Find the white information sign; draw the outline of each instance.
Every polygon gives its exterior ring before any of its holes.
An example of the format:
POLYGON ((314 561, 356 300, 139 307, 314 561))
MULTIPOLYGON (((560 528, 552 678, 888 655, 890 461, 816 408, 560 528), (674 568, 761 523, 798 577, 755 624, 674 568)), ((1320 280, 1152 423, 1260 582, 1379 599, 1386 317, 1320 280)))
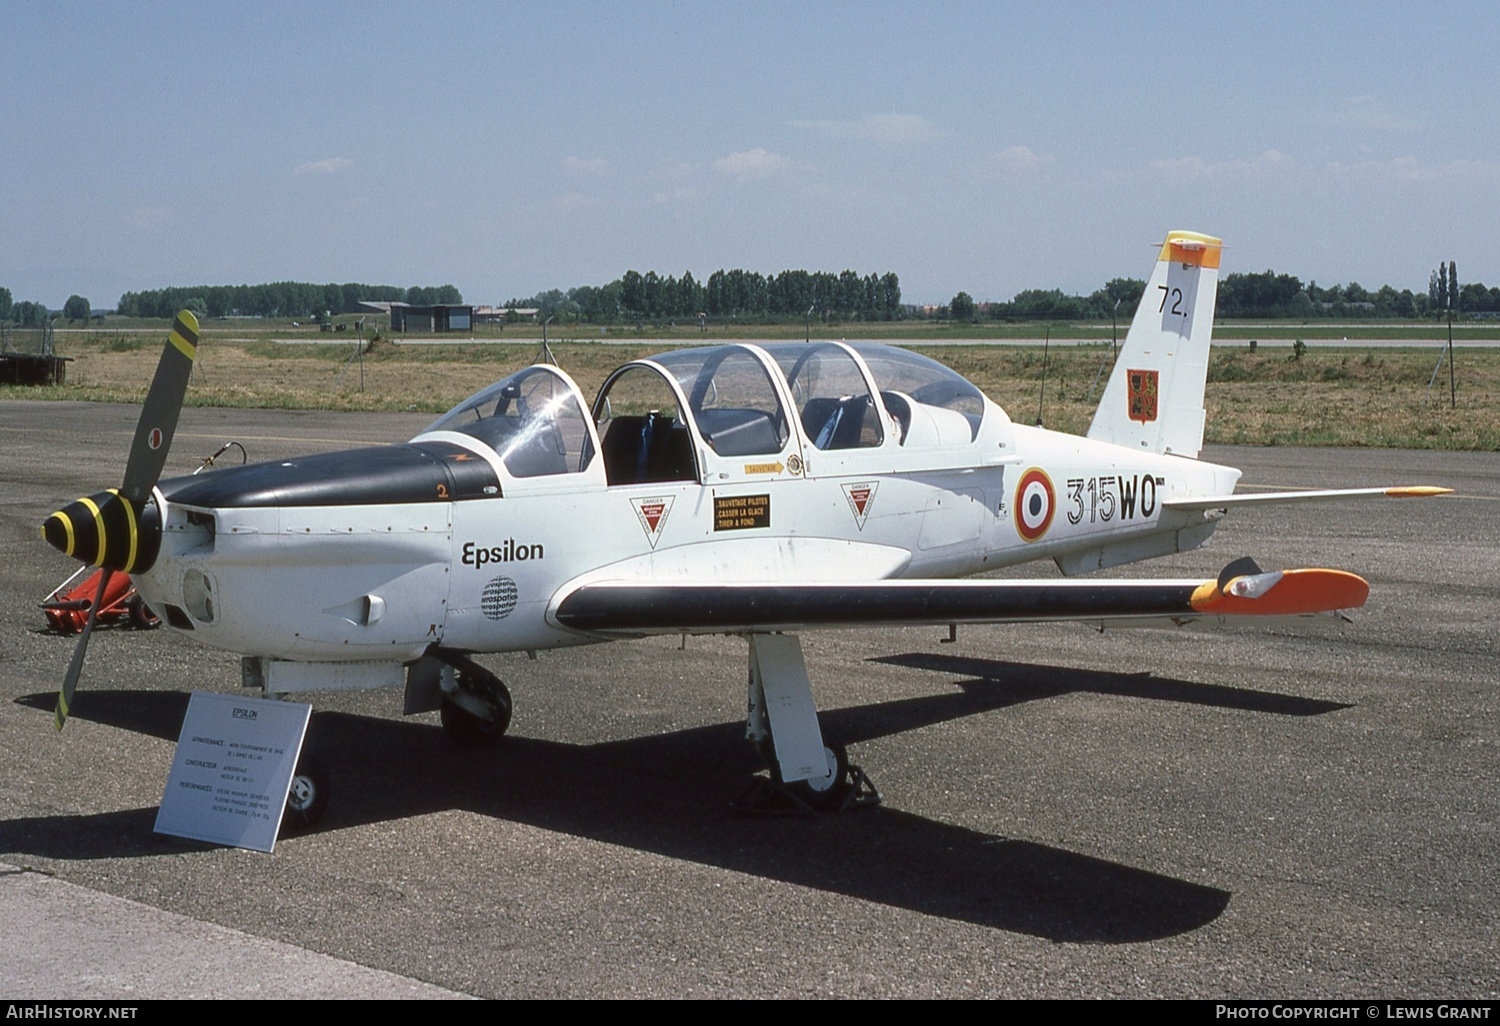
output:
POLYGON ((160 833, 265 852, 272 852, 310 716, 311 705, 211 693, 192 693, 154 829, 160 833))

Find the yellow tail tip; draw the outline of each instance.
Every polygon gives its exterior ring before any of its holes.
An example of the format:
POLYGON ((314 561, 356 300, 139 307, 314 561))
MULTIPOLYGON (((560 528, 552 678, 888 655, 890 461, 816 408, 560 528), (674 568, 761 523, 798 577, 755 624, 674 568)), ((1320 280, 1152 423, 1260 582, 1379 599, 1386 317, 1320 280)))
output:
POLYGON ((1213 269, 1219 268, 1223 243, 1221 239, 1201 233, 1182 231, 1170 231, 1163 242, 1158 259, 1213 269))

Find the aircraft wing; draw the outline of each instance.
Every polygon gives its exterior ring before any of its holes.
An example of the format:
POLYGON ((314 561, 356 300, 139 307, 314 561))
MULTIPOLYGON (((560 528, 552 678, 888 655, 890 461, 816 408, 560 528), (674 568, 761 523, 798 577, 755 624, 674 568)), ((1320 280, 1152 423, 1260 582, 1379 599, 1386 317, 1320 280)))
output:
POLYGON ((716 583, 613 581, 582 584, 553 603, 552 619, 562 627, 602 636, 799 630, 815 628, 1081 621, 1167 620, 1181 623, 1224 616, 1297 616, 1362 607, 1368 594, 1368 582, 1353 574, 1328 568, 1263 572, 1247 559, 1229 565, 1217 580, 893 580, 828 583, 716 583))
POLYGON ((1163 508, 1177 510, 1202 510, 1227 509, 1239 506, 1268 505, 1337 500, 1369 497, 1414 498, 1450 494, 1452 489, 1433 486, 1404 486, 1396 487, 1243 493, 1197 498, 1169 499, 1162 502, 1163 508))

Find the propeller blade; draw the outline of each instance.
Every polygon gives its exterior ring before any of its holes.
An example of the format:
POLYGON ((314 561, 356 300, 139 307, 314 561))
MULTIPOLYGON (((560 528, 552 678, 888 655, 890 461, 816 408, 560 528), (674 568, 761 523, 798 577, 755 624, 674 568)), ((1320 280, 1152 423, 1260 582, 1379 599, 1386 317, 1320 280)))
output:
POLYGON ((80 676, 89 639, 95 624, 97 615, 113 571, 107 568, 102 571, 98 588, 90 607, 83 631, 75 647, 65 679, 59 692, 54 714, 55 728, 61 731, 67 718, 80 676))
POLYGON ((121 494, 138 508, 144 505, 162 472, 177 424, 200 338, 198 321, 190 311, 182 310, 177 315, 141 412, 126 468, 121 494))
MULTIPOLYGON (((197 318, 188 310, 178 312, 141 411, 119 495, 123 499, 124 531, 116 540, 128 542, 128 556, 121 565, 135 567, 138 537, 137 518, 145 507, 162 472, 178 422, 199 339, 197 318)), ((99 586, 58 696, 54 717, 57 731, 63 729, 79 682, 88 644, 106 588, 114 571, 106 562, 107 525, 96 504, 92 506, 96 524, 99 564, 102 568, 99 586)), ((73 520, 66 509, 48 520, 43 533, 52 543, 72 554, 73 520)), ((86 507, 93 500, 79 500, 86 507)))

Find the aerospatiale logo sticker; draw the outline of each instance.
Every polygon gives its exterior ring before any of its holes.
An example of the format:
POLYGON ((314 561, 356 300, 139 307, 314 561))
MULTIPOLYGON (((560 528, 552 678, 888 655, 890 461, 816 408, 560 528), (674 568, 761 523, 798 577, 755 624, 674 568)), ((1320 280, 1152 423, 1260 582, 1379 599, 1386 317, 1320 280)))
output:
POLYGON ((673 504, 673 496, 634 498, 631 503, 652 549, 656 546, 673 504))
POLYGON ((842 487, 857 524, 858 529, 862 531, 873 505, 879 482, 863 482, 865 483, 844 484, 842 487))
POLYGON ((1159 372, 1155 370, 1127 370, 1128 390, 1128 419, 1144 423, 1155 421, 1158 415, 1159 372))

